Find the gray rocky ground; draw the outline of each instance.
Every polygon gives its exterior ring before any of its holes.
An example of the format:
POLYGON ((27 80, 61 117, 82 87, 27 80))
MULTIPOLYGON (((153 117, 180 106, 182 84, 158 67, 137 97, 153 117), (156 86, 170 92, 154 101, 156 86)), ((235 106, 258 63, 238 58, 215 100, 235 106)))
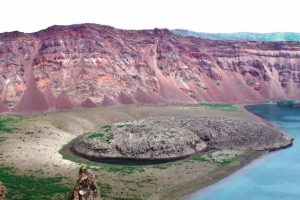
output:
POLYGON ((182 158, 207 150, 216 149, 251 150, 264 151, 280 149, 292 145, 294 139, 276 129, 264 125, 248 123, 233 119, 217 118, 181 117, 157 117, 134 121, 113 124, 112 126, 107 125, 74 140, 71 148, 76 153, 85 157, 96 159, 114 158, 123 159, 143 159, 147 160, 172 159, 182 158))

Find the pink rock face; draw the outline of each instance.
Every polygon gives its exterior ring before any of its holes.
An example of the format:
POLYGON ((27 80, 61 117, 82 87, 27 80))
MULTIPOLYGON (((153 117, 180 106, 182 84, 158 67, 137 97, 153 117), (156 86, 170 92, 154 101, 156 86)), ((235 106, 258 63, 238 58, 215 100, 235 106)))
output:
POLYGON ((0 100, 0 113, 8 112, 9 110, 6 105, 4 105, 0 100))
POLYGON ((21 99, 21 100, 13 109, 14 112, 24 114, 31 114, 36 113, 45 112, 49 109, 47 101, 44 95, 37 86, 33 83, 31 84, 29 84, 29 86, 25 91, 21 99))
POLYGON ((83 102, 82 102, 81 106, 86 108, 90 108, 97 107, 97 104, 93 102, 89 97, 88 99, 87 99, 83 102))
POLYGON ((47 86, 44 91, 44 95, 46 99, 49 106, 49 108, 55 108, 55 104, 56 98, 52 91, 53 90, 49 87, 51 86, 47 86))
POLYGON ((140 103, 144 104, 161 103, 195 103, 205 101, 231 103, 255 103, 263 101, 290 98, 300 99, 300 45, 296 42, 271 42, 206 40, 192 37, 185 37, 177 35, 165 29, 131 31, 116 29, 111 27, 92 24, 83 24, 67 26, 54 26, 38 32, 29 34, 17 32, 0 34, 0 97, 4 102, 8 102, 7 106, 23 112, 43 112, 48 109, 59 110, 63 107, 73 108, 73 102, 85 102, 88 96, 95 102, 108 106, 122 104, 140 103), (66 91, 69 95, 58 102, 52 99, 62 91, 66 91), (27 84, 35 84, 35 87, 31 87, 27 84), (37 95, 33 99, 32 94, 37 95))
POLYGON ((145 104, 157 104, 159 101, 155 99, 155 98, 144 91, 140 88, 138 88, 135 93, 135 99, 136 99, 138 103, 145 104))
POLYGON ((118 104, 115 100, 105 95, 104 96, 102 103, 102 106, 106 106, 104 107, 111 106, 117 106, 118 104))
POLYGON ((74 107, 72 100, 69 98, 65 92, 62 92, 56 99, 55 103, 55 107, 59 110, 66 110, 73 109, 74 107))
POLYGON ((118 95, 118 102, 120 102, 122 104, 133 104, 136 102, 132 99, 134 98, 122 92, 118 95))

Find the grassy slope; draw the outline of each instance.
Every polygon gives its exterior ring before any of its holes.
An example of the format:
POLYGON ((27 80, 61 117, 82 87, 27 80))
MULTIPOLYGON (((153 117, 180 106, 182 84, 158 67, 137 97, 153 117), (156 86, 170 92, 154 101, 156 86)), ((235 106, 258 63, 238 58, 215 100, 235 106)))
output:
POLYGON ((15 173, 15 171, 11 168, 0 166, 0 179, 8 189, 8 194, 7 199, 10 200, 20 199, 33 200, 41 200, 41 199, 45 200, 54 198, 58 200, 61 199, 65 199, 69 189, 65 182, 63 185, 64 178, 60 177, 47 177, 49 178, 43 177, 44 178, 33 176, 23 175, 19 175, 15 173))
POLYGON ((10 133, 16 130, 17 128, 16 129, 15 125, 22 120, 22 117, 12 116, 9 116, 5 117, 0 117, 0 133, 3 132, 10 133))

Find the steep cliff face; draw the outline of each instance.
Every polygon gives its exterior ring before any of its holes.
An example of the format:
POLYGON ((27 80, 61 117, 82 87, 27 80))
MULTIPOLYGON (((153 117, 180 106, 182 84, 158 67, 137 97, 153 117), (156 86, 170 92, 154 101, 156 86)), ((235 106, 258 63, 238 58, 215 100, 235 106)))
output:
POLYGON ((205 40, 191 37, 182 37, 164 29, 133 31, 121 30, 110 27, 91 24, 65 26, 54 26, 39 32, 29 34, 14 32, 0 34, 0 94, 1 108, 9 107, 12 112, 25 113, 42 112, 50 110, 70 109, 82 105, 86 107, 91 107, 95 105, 113 105, 135 103, 153 104, 158 103, 195 103, 201 101, 245 103, 288 98, 294 98, 299 99, 300 65, 300 44, 295 42, 261 42, 205 40))

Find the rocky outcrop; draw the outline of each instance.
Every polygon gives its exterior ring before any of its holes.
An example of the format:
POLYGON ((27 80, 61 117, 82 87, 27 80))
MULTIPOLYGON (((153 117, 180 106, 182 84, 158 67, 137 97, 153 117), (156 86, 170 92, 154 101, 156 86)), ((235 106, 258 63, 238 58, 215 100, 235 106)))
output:
POLYGON ((80 170, 79 171, 79 178, 76 185, 72 190, 69 196, 68 200, 101 200, 100 195, 100 193, 96 183, 95 177, 91 172, 86 166, 81 166, 80 170))
POLYGON ((59 109, 60 110, 69 110, 75 107, 74 106, 74 105, 72 101, 65 92, 62 92, 56 99, 55 103, 55 107, 59 109))
POLYGON ((9 110, 6 105, 4 105, 0 100, 0 113, 8 112, 9 110))
POLYGON ((83 102, 82 102, 81 106, 86 108, 90 108, 97 107, 97 104, 93 102, 89 97, 88 99, 87 99, 83 102))
POLYGON ((118 95, 118 100, 120 104, 133 104, 135 103, 133 99, 134 98, 122 92, 118 95))
POLYGON ((189 118, 159 117, 130 122, 118 123, 111 126, 105 126, 84 136, 81 136, 72 142, 71 149, 74 153, 85 157, 92 160, 118 159, 141 160, 168 160, 182 158, 205 150, 216 149, 253 150, 260 151, 269 151, 284 148, 292 145, 293 139, 287 135, 277 130, 270 127, 257 124, 251 124, 236 120, 217 118, 201 118, 193 117, 189 118))
MULTIPOLYGON (((138 88, 135 93, 134 96, 137 102, 143 104, 155 104, 159 103, 159 101, 158 99, 155 99, 155 95, 151 95, 147 93, 140 88, 138 88)), ((160 101, 161 104, 163 102, 161 101, 160 101)))
POLYGON ((289 98, 300 99, 300 70, 300 45, 296 42, 229 41, 215 40, 208 40, 192 37, 184 37, 163 29, 133 31, 116 29, 111 27, 92 24, 82 24, 67 26, 54 26, 38 32, 29 34, 17 32, 0 34, 0 97, 7 107, 16 112, 42 112, 50 110, 73 109, 75 104, 79 105, 90 97, 96 105, 109 105, 139 103, 145 104, 160 103, 193 103, 204 101, 240 103, 248 103, 289 98), (54 103, 53 97, 63 98, 60 103, 54 103), (68 95, 60 96, 62 90, 68 95))
POLYGON ((205 118, 200 120, 196 119, 191 119, 181 125, 184 126, 191 131, 197 134, 202 140, 206 141, 207 146, 212 149, 227 149, 246 150, 267 151, 271 151, 280 149, 288 147, 292 145, 293 138, 285 134, 274 128, 258 124, 254 124, 242 122, 237 120, 225 119, 221 119, 205 118))
POLYGON ((45 88, 44 93, 44 95, 46 99, 50 109, 54 109, 55 107, 55 103, 56 99, 55 95, 54 95, 52 90, 50 86, 49 85, 45 88))
POLYGON ((115 100, 105 95, 104 95, 101 105, 106 107, 107 106, 117 106, 118 104, 115 100))
POLYGON ((48 111, 49 107, 49 105, 44 95, 37 87, 34 81, 32 84, 28 86, 23 95, 19 103, 12 109, 16 112, 21 113, 39 113, 48 111))
POLYGON ((2 182, 0 182, 0 200, 5 200, 7 194, 7 190, 5 186, 4 186, 2 182))

